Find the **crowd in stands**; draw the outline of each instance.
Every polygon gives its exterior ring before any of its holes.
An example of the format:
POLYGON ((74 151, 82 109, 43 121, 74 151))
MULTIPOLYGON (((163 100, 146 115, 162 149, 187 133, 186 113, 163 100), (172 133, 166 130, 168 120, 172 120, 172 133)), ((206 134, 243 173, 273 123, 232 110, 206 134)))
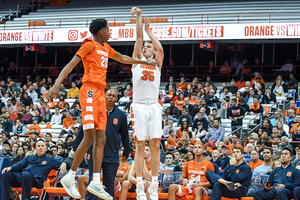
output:
MULTIPOLYGON (((292 73, 287 81, 279 74, 272 87, 267 87, 263 78, 258 72, 251 81, 244 81, 243 76, 238 80, 232 79, 229 85, 222 83, 222 89, 218 90, 209 77, 202 84, 196 77, 188 83, 183 76, 177 84, 172 76, 157 100, 163 105, 163 134, 161 142, 161 156, 160 175, 165 176, 170 173, 177 172, 185 172, 185 163, 200 158, 194 148, 199 142, 204 148, 204 159, 211 163, 215 173, 219 174, 226 168, 236 164, 232 160, 233 153, 237 154, 237 149, 241 152, 243 159, 253 175, 273 175, 271 171, 281 167, 284 158, 291 156, 291 165, 300 170, 300 151, 298 143, 300 139, 300 100, 290 100, 285 112, 277 106, 274 114, 265 112, 263 104, 275 104, 277 97, 282 96, 290 89, 295 89, 294 96, 298 96, 298 82, 292 73), (245 135, 242 129, 243 119, 247 115, 262 115, 262 125, 249 135, 245 135), (223 119, 230 119, 232 134, 228 135, 222 125, 223 119), (243 136, 248 139, 242 140, 243 136)), ((0 113, 1 122, 0 151, 1 156, 9 159, 10 165, 20 162, 27 156, 35 154, 36 144, 40 138, 46 142, 47 150, 46 154, 61 162, 67 160, 71 163, 73 158, 72 147, 82 121, 80 105, 78 99, 79 90, 82 84, 81 79, 71 83, 67 77, 61 85, 56 99, 46 102, 44 98, 54 81, 51 77, 41 79, 37 77, 34 81, 29 75, 19 86, 9 77, 5 80, 1 80, 0 85, 1 108, 0 113), (62 125, 62 129, 55 139, 51 133, 51 126, 62 125), (45 135, 41 133, 41 124, 50 130, 45 135), (67 99, 74 99, 73 105, 68 104, 67 99)), ((136 148, 132 131, 129 132, 131 152, 129 159, 121 162, 116 178, 116 192, 120 191, 120 199, 124 198, 131 189, 134 178, 130 169, 136 148)), ((118 107, 124 111, 129 119, 133 93, 131 81, 125 85, 118 81, 116 89, 118 93, 118 107)), ((252 190, 248 190, 250 179, 248 184, 242 184, 249 196, 255 195, 252 190)), ((148 153, 145 159, 146 169, 152 152, 149 146, 148 153)), ((222 177, 227 181, 235 181, 226 174, 222 177)), ((132 130, 133 123, 128 119, 128 129, 132 130)), ((83 169, 87 169, 87 162, 83 161, 81 165, 83 169)), ((168 186, 162 190, 168 194, 168 186)), ((272 179, 269 183, 273 184, 277 181, 272 179)), ((217 183, 213 181, 214 190, 217 183)), ((170 188, 169 193, 174 190, 170 188)), ((209 177, 213 179, 211 173, 209 177)))

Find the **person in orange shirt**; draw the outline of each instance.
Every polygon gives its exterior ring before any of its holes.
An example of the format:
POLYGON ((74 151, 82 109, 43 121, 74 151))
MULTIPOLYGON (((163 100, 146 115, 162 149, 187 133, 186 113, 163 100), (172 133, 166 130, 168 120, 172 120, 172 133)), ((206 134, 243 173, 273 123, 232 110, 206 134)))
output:
POLYGON ((66 118, 63 119, 63 128, 60 133, 59 136, 60 137, 62 137, 64 134, 73 135, 72 128, 73 130, 74 125, 73 118, 69 110, 68 112, 67 110, 66 114, 66 118))
POLYGON ((91 22, 89 29, 93 36, 84 40, 80 48, 72 59, 64 68, 61 72, 52 88, 50 88, 46 96, 48 100, 52 95, 57 95, 59 87, 63 81, 80 61, 82 61, 84 66, 83 84, 80 90, 79 99, 81 105, 83 122, 84 136, 83 140, 80 146, 78 147, 71 169, 67 175, 62 178, 61 182, 69 195, 74 198, 80 198, 81 196, 77 190, 75 184, 75 177, 76 171, 89 147, 94 143, 93 154, 94 162, 93 179, 87 189, 100 198, 107 198, 112 199, 112 197, 105 191, 100 183, 100 173, 105 142, 105 133, 107 116, 105 102, 105 91, 104 91, 108 60, 110 58, 125 64, 134 64, 157 65, 157 63, 135 59, 117 52, 107 44, 110 34, 109 28, 107 25, 107 21, 103 18, 97 18, 91 22))
POLYGON ((257 150, 253 150, 251 153, 250 158, 251 158, 251 162, 247 163, 247 165, 251 168, 251 172, 254 172, 255 168, 265 163, 263 162, 265 161, 259 160, 259 152, 257 150))
POLYGON ((203 144, 197 141, 194 146, 193 151, 195 155, 195 159, 190 161, 185 164, 180 180, 179 180, 182 185, 174 184, 170 185, 168 193, 168 200, 174 200, 180 197, 185 197, 190 194, 194 196, 197 200, 208 195, 207 187, 211 186, 206 177, 206 174, 208 170, 214 171, 214 167, 212 163, 208 161, 203 158, 203 154, 205 151, 203 144))
POLYGON ((39 132, 37 133, 40 134, 41 128, 38 124, 38 119, 35 117, 32 118, 33 125, 29 126, 27 131, 27 135, 28 134, 30 138, 32 138, 32 134, 35 132, 39 132))
MULTIPOLYGON (((232 156, 232 150, 235 146, 239 146, 243 147, 239 144, 238 143, 238 139, 239 141, 238 135, 237 133, 233 133, 231 138, 232 142, 232 144, 228 143, 230 144, 227 144, 229 149, 229 155, 232 156)), ((225 140, 224 138, 224 142, 225 144, 225 140)), ((230 141, 230 140, 228 137, 229 141, 230 141)), ((227 140, 226 141, 227 143, 227 140)))
POLYGON ((295 115, 300 114, 300 110, 296 107, 296 104, 294 100, 292 100, 290 101, 290 105, 289 109, 286 109, 285 112, 284 117, 288 117, 288 110, 291 109, 295 111, 294 113, 295 115))
POLYGON ((169 89, 167 94, 168 98, 168 99, 165 100, 165 103, 168 103, 173 100, 174 96, 175 96, 175 92, 174 91, 173 86, 169 86, 169 89))
POLYGON ((190 98, 189 102, 191 105, 197 104, 200 105, 200 101, 196 99, 197 96, 195 92, 193 92, 191 96, 191 100, 190 98))
POLYGON ((177 100, 175 101, 175 105, 181 110, 182 110, 184 103, 184 94, 182 93, 180 93, 177 100))
POLYGON ((259 72, 255 72, 255 77, 251 80, 250 85, 250 87, 254 87, 253 86, 256 82, 256 78, 260 77, 262 85, 263 84, 265 84, 265 82, 259 72))
POLYGON ((170 135, 168 139, 167 140, 166 148, 167 150, 169 146, 172 146, 177 147, 177 140, 175 136, 175 131, 171 129, 169 131, 169 135, 170 135))
POLYGON ((17 118, 18 112, 19 114, 17 107, 15 106, 13 106, 13 109, 10 115, 11 115, 11 117, 13 120, 13 124, 14 124, 17 118))
POLYGON ((181 77, 181 82, 176 85, 177 90, 178 89, 182 89, 180 90, 185 91, 187 90, 187 85, 189 85, 185 82, 185 78, 183 77, 181 77))
POLYGON ((209 142, 209 140, 204 138, 202 141, 203 146, 204 144, 205 150, 211 151, 209 152, 213 153, 213 149, 212 149, 208 146, 209 142))

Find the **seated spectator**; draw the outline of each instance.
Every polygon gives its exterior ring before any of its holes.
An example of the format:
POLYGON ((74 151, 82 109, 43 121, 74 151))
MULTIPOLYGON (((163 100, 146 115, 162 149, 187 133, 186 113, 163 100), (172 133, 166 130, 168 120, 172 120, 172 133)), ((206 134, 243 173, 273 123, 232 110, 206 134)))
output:
POLYGON ((227 110, 230 106, 231 107, 230 97, 228 94, 223 101, 222 106, 223 107, 227 110))
POLYGON ((32 121, 33 125, 29 126, 27 130, 27 135, 28 133, 29 137, 32 137, 32 135, 34 132, 38 132, 38 134, 40 134, 41 128, 38 124, 38 119, 35 117, 33 117, 32 121))
POLYGON ((181 138, 183 133, 186 132, 190 132, 189 128, 188 130, 188 125, 187 121, 185 121, 181 124, 181 128, 178 129, 176 134, 176 138, 180 139, 181 138))
POLYGON ((289 109, 286 109, 285 112, 284 117, 287 117, 288 115, 288 110, 290 109, 294 110, 294 114, 297 114, 295 115, 300 114, 300 110, 296 107, 296 104, 294 100, 292 100, 290 101, 290 105, 289 109))
POLYGON ((250 113, 250 109, 248 105, 244 103, 246 102, 245 101, 244 97, 241 97, 238 99, 239 105, 240 106, 243 108, 244 108, 245 114, 246 115, 250 113))
POLYGON ((276 97, 274 93, 272 93, 270 88, 267 88, 266 93, 265 95, 264 93, 263 102, 263 103, 268 104, 272 104, 276 103, 276 97))
POLYGON ((253 89, 257 90, 261 90, 263 94, 264 92, 265 94, 265 87, 264 83, 261 82, 261 78, 259 77, 256 78, 256 82, 253 86, 253 89))
POLYGON ((210 162, 214 165, 214 171, 216 174, 220 174, 218 165, 215 164, 212 160, 212 153, 210 151, 206 150, 203 155, 205 160, 209 161, 210 162))
POLYGON ((254 101, 254 97, 258 98, 257 94, 256 96, 254 90, 255 89, 250 89, 250 93, 249 94, 245 99, 245 103, 248 104, 249 108, 250 107, 253 105, 254 101))
POLYGON ((72 88, 70 89, 69 90, 67 94, 67 98, 69 99, 73 99, 78 98, 79 93, 79 89, 77 87, 75 82, 72 82, 72 88))
POLYGON ((68 153, 66 152, 65 145, 62 143, 60 143, 56 145, 58 148, 58 155, 62 157, 64 159, 66 159, 68 157, 68 153))
POLYGON ((218 119, 214 119, 213 124, 213 129, 212 127, 206 135, 205 138, 210 141, 216 142, 223 141, 223 139, 225 134, 225 130, 224 128, 220 126, 220 121, 218 119))
POLYGON ((33 102, 38 102, 38 95, 34 89, 34 88, 32 85, 29 89, 28 93, 27 91, 29 98, 30 96, 33 102))
POLYGON ((58 161, 63 162, 64 160, 62 157, 57 154, 58 152, 58 147, 55 145, 51 146, 50 149, 51 151, 53 156, 52 157, 58 161))
POLYGON ((199 105, 198 104, 194 104, 192 109, 190 113, 189 113, 192 117, 193 120, 197 114, 200 110, 199 105))
POLYGON ((170 108, 172 112, 171 112, 173 117, 177 119, 179 118, 180 114, 180 109, 176 106, 175 105, 174 101, 170 101, 170 107, 168 108, 170 108))
POLYGON ((182 91, 186 91, 187 89, 187 83, 185 82, 185 78, 183 77, 181 77, 181 82, 176 85, 176 89, 178 89, 176 90, 181 89, 182 91))
POLYGON ((124 106, 128 103, 126 102, 129 102, 128 90, 125 90, 124 92, 124 96, 119 99, 119 106, 124 106))
POLYGON ((22 94, 24 95, 21 96, 21 100, 22 104, 24 104, 26 106, 31 106, 29 105, 33 104, 32 98, 29 96, 28 95, 26 92, 22 94))
POLYGON ((50 123, 52 117, 52 113, 50 111, 49 107, 46 107, 46 108, 41 118, 41 120, 42 124, 46 124, 50 123))
POLYGON ((176 125, 181 126, 181 125, 185 120, 190 128, 192 126, 192 122, 193 120, 191 116, 190 117, 189 112, 187 108, 183 108, 182 110, 182 114, 179 118, 178 120, 178 124, 176 125))
POLYGON ((255 114, 257 115, 263 112, 263 107, 261 106, 257 97, 254 97, 254 101, 252 106, 250 106, 250 112, 251 110, 250 114, 255 114))
POLYGON ((239 81, 237 81, 235 86, 240 90, 241 88, 245 87, 245 83, 244 78, 245 77, 241 76, 239 81))
POLYGON ((5 140, 2 145, 2 150, 0 154, 0 157, 7 158, 8 158, 10 166, 15 164, 19 162, 19 156, 11 151, 11 144, 6 140, 5 140))
POLYGON ((225 96, 226 98, 228 95, 230 100, 232 98, 232 94, 233 93, 229 92, 229 87, 226 86, 222 89, 224 89, 223 93, 220 94, 220 98, 219 99, 221 102, 225 100, 225 96))
POLYGON ((201 101, 201 105, 200 109, 205 108, 205 114, 208 115, 210 114, 210 108, 208 107, 206 102, 205 99, 202 99, 201 101))
POLYGON ((298 92, 298 83, 297 79, 296 79, 294 74, 292 72, 289 77, 290 77, 290 81, 288 82, 287 87, 289 89, 295 89, 297 94, 298 92))
POLYGON ((254 191, 253 196, 255 200, 272 200, 275 198, 281 200, 285 200, 294 198, 297 199, 300 191, 300 186, 299 188, 300 180, 300 173, 298 169, 291 165, 292 155, 292 150, 288 148, 284 148, 281 157, 282 166, 275 169, 271 172, 267 183, 265 183, 264 188, 259 190, 254 191))
POLYGON ((292 73, 293 71, 293 65, 290 60, 289 57, 286 61, 286 65, 285 63, 280 69, 275 69, 276 72, 279 72, 284 74, 287 73, 292 73))
POLYGON ((220 153, 216 148, 214 151, 213 149, 212 160, 210 161, 214 162, 218 167, 220 171, 222 168, 222 159, 220 155, 220 153))
POLYGON ((61 96, 64 98, 66 98, 68 93, 65 89, 65 85, 63 84, 61 84, 58 92, 58 95, 61 101, 61 96))
POLYGON ((8 98, 7 103, 5 107, 6 111, 7 111, 11 112, 13 109, 13 107, 11 99, 9 99, 8 98))
POLYGON ((1 183, 1 199, 9 199, 10 189, 11 186, 16 187, 22 187, 22 199, 30 199, 31 188, 35 187, 39 189, 43 187, 43 184, 47 177, 49 173, 52 169, 58 170, 59 168, 64 174, 66 171, 66 167, 70 167, 65 164, 67 163, 62 163, 48 156, 44 156, 47 150, 45 147, 45 144, 43 140, 38 140, 36 147, 36 155, 32 156, 27 156, 20 162, 10 167, 4 168, 2 172, 1 183))
POLYGON ((209 94, 205 96, 205 100, 207 104, 207 106, 216 106, 216 103, 218 99, 215 95, 215 90, 211 89, 209 90, 209 94))
POLYGON ((127 116, 130 112, 130 107, 133 101, 133 97, 129 97, 129 102, 127 102, 123 110, 126 114, 127 116))
POLYGON ((190 104, 189 100, 190 101, 188 97, 185 97, 184 99, 184 103, 183 108, 187 108, 189 113, 193 110, 193 106, 194 105, 190 104))
POLYGON ((267 132, 269 136, 270 134, 271 136, 272 130, 272 126, 269 119, 266 119, 263 121, 262 132, 267 132))
POLYGON ((242 147, 233 147, 233 154, 234 158, 230 159, 229 165, 225 168, 223 173, 222 178, 213 171, 209 171, 205 174, 208 180, 213 186, 212 194, 214 194, 214 199, 221 199, 221 197, 236 198, 240 199, 241 197, 245 197, 248 191, 248 187, 250 186, 251 172, 250 168, 243 160, 244 152, 242 147))
POLYGON ((203 124, 204 131, 205 129, 207 132, 208 128, 208 121, 204 118, 202 113, 200 111, 197 115, 197 118, 193 121, 192 130, 195 131, 197 127, 197 123, 200 122, 204 123, 203 124))
MULTIPOLYGON (((42 118, 41 117, 41 113, 39 109, 35 109, 37 110, 34 110, 34 116, 33 117, 37 118, 39 124, 41 122, 42 118)), ((43 114, 45 112, 44 110, 43 114)))
POLYGON ((295 116, 295 111, 293 109, 289 109, 285 111, 288 113, 288 116, 285 117, 285 120, 286 124, 290 124, 293 120, 294 122, 295 116))
POLYGON ((251 168, 251 172, 252 172, 256 169, 255 168, 263 164, 264 162, 261 160, 259 160, 259 152, 257 150, 253 150, 251 153, 250 159, 251 157, 251 162, 247 163, 247 165, 251 168))
POLYGON ((81 113, 80 106, 79 104, 75 104, 74 109, 71 111, 71 115, 74 117, 79 117, 81 113))
POLYGON ((295 152, 296 150, 296 156, 295 160, 292 161, 292 165, 298 169, 299 169, 300 163, 300 152, 299 147, 296 147, 295 152))
POLYGON ((63 119, 63 128, 60 133, 59 136, 60 137, 61 137, 65 134, 71 135, 73 134, 72 129, 74 126, 73 117, 72 117, 70 112, 68 110, 66 113, 66 118, 63 119))
POLYGON ((13 106, 12 113, 11 111, 10 115, 13 120, 13 122, 14 124, 16 120, 19 113, 17 107, 15 106, 13 106))
POLYGON ((165 175, 174 171, 174 169, 175 165, 173 165, 174 157, 173 153, 171 152, 167 152, 165 155, 165 163, 159 166, 159 174, 163 174, 165 175))
POLYGON ((222 82, 222 88, 219 92, 219 96, 220 95, 224 92, 224 88, 227 86, 226 82, 222 82))
POLYGON ((234 96, 236 96, 236 92, 237 93, 239 88, 236 86, 236 83, 234 79, 231 79, 231 82, 229 88, 229 92, 234 96))
POLYGON ((262 77, 259 72, 255 72, 255 77, 251 80, 250 85, 250 87, 254 88, 252 87, 256 84, 258 76, 260 79, 259 83, 260 82, 262 82, 260 83, 265 84, 265 82, 263 78, 262 77))
POLYGON ((276 82, 276 86, 274 88, 273 93, 277 96, 281 96, 284 92, 282 85, 281 87, 282 83, 281 80, 279 80, 276 82))
POLYGON ((177 147, 177 140, 175 136, 175 131, 171 129, 169 131, 169 136, 167 140, 166 149, 170 148, 169 147, 169 146, 173 146, 175 150, 175 147, 177 147))
POLYGON ((19 135, 26 135, 27 131, 26 127, 21 123, 20 119, 17 119, 16 122, 16 124, 13 128, 13 133, 19 135))
POLYGON ((1 120, 2 129, 3 131, 8 132, 12 132, 13 130, 13 125, 11 121, 7 119, 7 118, 6 114, 2 114, 0 117, 2 121, 1 120))
POLYGON ((226 116, 226 108, 223 106, 221 106, 221 102, 218 100, 216 103, 217 107, 216 105, 217 115, 216 117, 222 119, 224 119, 226 116))
POLYGON ((189 145, 190 145, 189 140, 190 139, 188 134, 187 132, 183 132, 182 135, 181 139, 182 140, 178 141, 177 150, 181 152, 182 153, 187 153, 188 151, 188 149, 187 149, 189 145))
POLYGON ((292 135, 292 141, 300 141, 300 126, 299 124, 292 135))
POLYGON ((253 144, 249 143, 246 145, 246 154, 245 152, 244 157, 246 161, 246 163, 252 162, 251 161, 251 153, 254 149, 254 148, 253 144))
POLYGON ((179 157, 178 162, 179 164, 174 167, 174 172, 179 171, 183 171, 185 165, 188 160, 188 158, 186 154, 181 154, 179 157))
POLYGON ((175 100, 175 105, 181 110, 182 110, 184 103, 184 98, 185 98, 183 93, 181 93, 177 96, 179 97, 175 100))
POLYGON ((281 85, 285 93, 286 92, 288 91, 286 83, 282 80, 282 75, 278 75, 277 78, 273 84, 271 88, 272 93, 273 92, 275 87, 276 86, 278 81, 281 81, 281 85))
MULTIPOLYGON (((243 95, 245 97, 243 93, 245 92, 246 88, 250 89, 250 85, 251 85, 250 81, 246 81, 244 87, 240 88, 239 90, 243 95)), ((248 90, 248 92, 249 92, 249 91, 248 90)))
POLYGON ((173 88, 173 86, 169 86, 167 93, 167 97, 168 97, 165 101, 165 103, 170 103, 168 102, 172 101, 175 96, 175 92, 173 88))
POLYGON ((289 138, 285 136, 281 137, 281 144, 280 148, 281 150, 285 148, 289 148, 289 149, 293 150, 293 148, 291 144, 289 142, 289 138))
POLYGON ((52 148, 50 147, 55 146, 55 142, 53 141, 52 140, 52 134, 50 133, 46 133, 45 138, 46 146, 52 148))
POLYGON ((204 128, 203 123, 199 121, 198 123, 197 121, 197 128, 195 130, 195 138, 197 142, 201 142, 205 137, 207 133, 206 129, 205 131, 204 128))
POLYGON ((52 115, 50 123, 52 125, 61 125, 62 117, 62 116, 59 112, 60 110, 58 105, 56 106, 55 107, 55 113, 52 115))

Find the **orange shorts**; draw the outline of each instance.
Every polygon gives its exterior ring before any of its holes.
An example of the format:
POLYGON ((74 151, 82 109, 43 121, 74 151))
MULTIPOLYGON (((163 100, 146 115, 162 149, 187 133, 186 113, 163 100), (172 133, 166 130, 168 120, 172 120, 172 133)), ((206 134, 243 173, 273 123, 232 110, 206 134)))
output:
POLYGON ((83 130, 93 129, 96 128, 96 130, 101 130, 105 131, 106 129, 107 118, 106 109, 106 100, 104 88, 90 83, 84 83, 81 88, 79 94, 79 100, 81 108, 83 124, 83 130))
MULTIPOLYGON (((188 195, 192 195, 195 196, 195 189, 191 192, 193 193, 189 193, 189 190, 185 187, 182 185, 177 185, 180 187, 178 193, 177 191, 176 195, 178 198, 185 197, 188 195)), ((202 198, 203 197, 208 196, 208 190, 205 188, 201 186, 198 187, 202 187, 204 191, 203 192, 202 198)))

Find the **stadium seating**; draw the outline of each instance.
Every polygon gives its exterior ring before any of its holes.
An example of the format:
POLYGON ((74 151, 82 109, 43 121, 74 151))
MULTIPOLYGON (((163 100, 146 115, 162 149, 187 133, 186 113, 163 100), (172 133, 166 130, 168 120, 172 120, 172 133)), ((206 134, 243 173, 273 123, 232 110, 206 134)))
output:
MULTIPOLYGON (((143 11, 143 14, 149 17, 161 18, 163 19, 163 23, 156 23, 157 25, 164 24, 162 25, 196 24, 207 23, 212 24, 223 23, 253 23, 257 22, 264 23, 272 22, 298 22, 300 15, 298 12, 300 5, 299 1, 260 1, 257 7, 258 2, 240 2, 201 3, 168 4, 166 5, 159 4, 155 5, 139 6, 143 11), (165 18, 173 18, 171 19, 165 20, 165 18)), ((33 12, 28 15, 16 19, 6 24, 6 29, 28 29, 28 21, 35 21, 43 19, 46 23, 45 27, 34 27, 37 28, 80 27, 86 27, 87 22, 94 18, 99 17, 99 13, 110 21, 119 22, 123 22, 127 25, 130 25, 130 19, 129 12, 132 7, 125 4, 125 6, 123 1, 118 0, 114 1, 118 7, 117 13, 114 6, 104 6, 98 1, 93 1, 89 0, 82 5, 77 1, 73 1, 66 6, 52 7, 45 7, 45 9, 38 9, 37 12, 33 12)))

